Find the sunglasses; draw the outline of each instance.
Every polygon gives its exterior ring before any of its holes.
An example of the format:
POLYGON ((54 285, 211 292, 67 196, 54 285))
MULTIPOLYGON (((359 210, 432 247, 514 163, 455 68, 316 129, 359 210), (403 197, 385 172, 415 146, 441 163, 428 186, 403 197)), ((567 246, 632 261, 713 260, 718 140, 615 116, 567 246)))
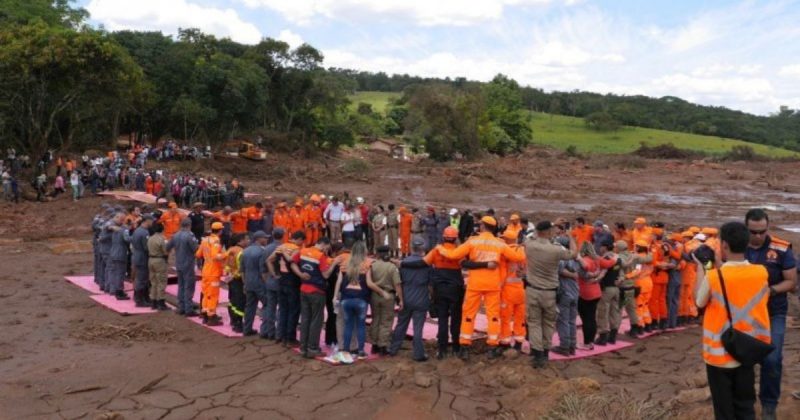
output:
POLYGON ((750 234, 755 235, 763 235, 767 233, 767 229, 763 229, 765 230, 749 230, 750 234))

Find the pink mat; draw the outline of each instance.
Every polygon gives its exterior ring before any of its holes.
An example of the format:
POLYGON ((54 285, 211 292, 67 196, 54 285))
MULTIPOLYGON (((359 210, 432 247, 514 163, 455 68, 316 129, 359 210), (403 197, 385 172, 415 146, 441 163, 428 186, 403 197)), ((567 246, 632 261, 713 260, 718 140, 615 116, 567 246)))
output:
MULTIPOLYGON (((229 297, 227 288, 220 288, 220 292, 219 301, 220 304, 229 302, 229 297)), ((178 284, 171 284, 166 286, 165 292, 170 295, 177 297, 178 291, 178 284)), ((196 303, 200 304, 201 286, 198 281, 195 287, 194 295, 192 300, 196 303)))
MULTIPOLYGON (((233 332, 227 306, 225 305, 219 305, 217 309, 217 314, 222 320, 223 325, 217 326, 209 326, 202 324, 202 317, 196 317, 186 318, 191 322, 213 331, 227 337, 243 337, 242 333, 233 332)), ((253 329, 258 332, 262 322, 258 312, 253 323, 253 329)), ((259 306, 259 312, 261 310, 259 306)))
MULTIPOLYGON (((105 292, 100 289, 98 285, 94 281, 94 275, 82 275, 80 276, 65 276, 65 280, 93 294, 104 294, 105 292)), ((133 291, 133 286, 129 283, 124 281, 124 291, 133 291)))
POLYGON ((159 311, 153 309, 136 307, 132 299, 131 300, 119 301, 114 296, 104 294, 100 295, 92 295, 90 298, 105 307, 123 315, 149 314, 159 312, 159 311))

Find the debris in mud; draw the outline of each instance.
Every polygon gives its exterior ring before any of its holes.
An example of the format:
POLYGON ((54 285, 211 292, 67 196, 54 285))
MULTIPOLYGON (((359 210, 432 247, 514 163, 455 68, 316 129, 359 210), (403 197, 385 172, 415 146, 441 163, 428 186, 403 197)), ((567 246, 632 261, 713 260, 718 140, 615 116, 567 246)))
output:
POLYGON ((157 330, 151 327, 141 324, 122 325, 108 324, 96 324, 83 327, 78 331, 72 332, 71 337, 88 341, 112 340, 135 341, 148 341, 169 342, 175 336, 176 332, 171 329, 157 330))
POLYGON ((423 388, 429 388, 433 383, 433 378, 431 375, 420 372, 416 372, 414 376, 414 380, 416 385, 423 388))

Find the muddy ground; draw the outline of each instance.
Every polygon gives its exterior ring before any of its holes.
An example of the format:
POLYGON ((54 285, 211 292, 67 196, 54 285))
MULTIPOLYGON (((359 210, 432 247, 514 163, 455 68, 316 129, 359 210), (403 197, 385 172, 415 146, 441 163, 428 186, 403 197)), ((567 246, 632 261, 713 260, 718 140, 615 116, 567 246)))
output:
MULTIPOLYGON (((103 200, 91 197, 75 204, 64 197, 48 203, 0 204, 0 332, 0 418, 119 418, 140 419, 237 418, 298 419, 408 418, 423 419, 500 418, 504 419, 577 418, 574 410, 590 410, 583 418, 709 418, 711 413, 706 391, 698 328, 644 340, 620 352, 572 362, 553 362, 546 371, 532 371, 526 358, 510 355, 495 362, 476 356, 467 364, 453 358, 442 362, 412 363, 407 348, 399 357, 335 368, 316 361, 302 360, 292 352, 260 339, 227 339, 170 313, 122 317, 97 305, 82 290, 63 281, 64 275, 90 272, 89 221, 103 200)), ((502 212, 517 210, 535 220, 557 216, 601 218, 609 224, 642 215, 678 226, 719 224, 729 219, 740 219, 748 207, 757 205, 770 207, 774 227, 800 228, 800 181, 797 163, 746 163, 714 164, 702 162, 644 161, 627 157, 567 158, 540 148, 519 157, 458 164, 410 163, 362 152, 348 152, 336 157, 307 161, 288 156, 272 157, 265 163, 223 161, 171 164, 172 168, 222 176, 237 174, 250 190, 283 198, 309 192, 363 195, 370 202, 434 205, 482 210, 490 206, 502 212)), ((789 393, 800 389, 800 337, 792 320, 786 338, 783 389, 779 418, 800 418, 800 404, 789 393)), ((798 242, 800 234, 777 230, 778 235, 798 242)))

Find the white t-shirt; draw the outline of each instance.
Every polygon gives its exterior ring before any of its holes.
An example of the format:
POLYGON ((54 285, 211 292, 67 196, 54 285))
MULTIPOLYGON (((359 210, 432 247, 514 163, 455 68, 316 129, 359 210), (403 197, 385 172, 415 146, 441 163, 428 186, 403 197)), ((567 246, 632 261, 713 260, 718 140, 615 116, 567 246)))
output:
POLYGON ((355 230, 355 226, 354 222, 355 216, 353 212, 348 212, 346 211, 341 214, 342 230, 344 232, 352 232, 355 230))
POLYGON ((331 202, 326 208, 324 216, 326 219, 331 221, 336 222, 342 221, 343 214, 345 209, 343 203, 339 202, 335 204, 331 202))

